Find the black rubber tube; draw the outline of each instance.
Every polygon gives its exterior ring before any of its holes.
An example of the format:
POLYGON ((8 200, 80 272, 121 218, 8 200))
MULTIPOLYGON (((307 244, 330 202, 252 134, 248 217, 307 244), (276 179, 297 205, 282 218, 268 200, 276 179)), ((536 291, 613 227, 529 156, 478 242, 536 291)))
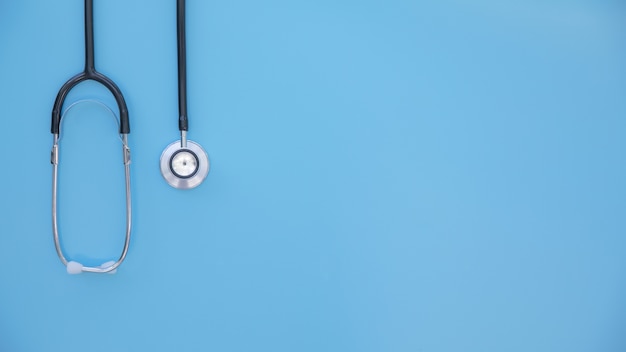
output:
POLYGON ((179 131, 188 131, 187 101, 186 78, 186 34, 185 29, 186 25, 185 4, 185 0, 177 0, 177 36, 178 58, 178 88, 179 110, 179 131))
POLYGON ((111 92, 115 99, 119 109, 120 120, 119 133, 124 134, 130 133, 130 127, 127 106, 121 91, 117 85, 110 79, 104 75, 96 71, 95 67, 94 50, 93 17, 93 0, 85 0, 85 67, 84 71, 69 79, 60 89, 55 100, 52 112, 51 129, 51 134, 59 134, 60 130, 61 116, 62 107, 68 94, 75 86, 84 81, 91 80, 95 81, 101 84, 111 92))
POLYGON ((94 46, 93 21, 93 0, 85 1, 85 12, 84 16, 85 22, 85 72, 91 72, 95 71, 94 46))

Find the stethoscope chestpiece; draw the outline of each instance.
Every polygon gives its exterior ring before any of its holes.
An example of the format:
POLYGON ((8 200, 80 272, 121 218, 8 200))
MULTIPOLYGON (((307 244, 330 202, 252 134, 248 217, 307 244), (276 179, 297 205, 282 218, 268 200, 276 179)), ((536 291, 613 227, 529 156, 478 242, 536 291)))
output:
POLYGON ((193 141, 187 140, 185 148, 179 139, 168 145, 161 155, 160 162, 160 168, 162 176, 170 186, 179 189, 191 189, 200 185, 204 180, 208 174, 210 167, 208 156, 201 146, 193 141))

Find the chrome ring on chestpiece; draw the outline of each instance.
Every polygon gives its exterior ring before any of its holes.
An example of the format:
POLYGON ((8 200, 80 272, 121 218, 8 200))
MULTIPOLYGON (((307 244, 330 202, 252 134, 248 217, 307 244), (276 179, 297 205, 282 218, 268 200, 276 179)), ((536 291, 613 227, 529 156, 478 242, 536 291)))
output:
POLYGON ((167 146, 163 152, 160 159, 160 169, 163 176, 167 183, 173 187, 179 189, 190 189, 196 187, 201 184, 209 172, 210 164, 208 157, 206 153, 199 144, 189 140, 186 144, 188 145, 183 149, 181 141, 174 142, 167 146))

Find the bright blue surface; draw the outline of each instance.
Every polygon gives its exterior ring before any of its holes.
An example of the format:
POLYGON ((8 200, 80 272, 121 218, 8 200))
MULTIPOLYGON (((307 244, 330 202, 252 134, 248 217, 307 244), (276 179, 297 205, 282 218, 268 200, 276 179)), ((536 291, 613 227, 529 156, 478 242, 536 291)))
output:
MULTIPOLYGON (((83 1, 0 1, 0 91, 6 163, 0 176, 2 211, 0 227, 0 351, 585 351, 626 351, 626 7, 619 1, 438 1, 229 1, 224 3, 188 0, 188 27, 190 138, 203 144, 213 164, 206 182, 190 192, 171 189, 161 178, 157 163, 163 148, 177 138, 175 1, 95 1, 96 67, 119 84, 129 104, 132 132, 133 239, 127 260, 115 276, 67 275, 54 251, 51 232, 50 112, 57 90, 83 66, 83 1)), ((59 223, 69 255, 92 265, 116 257, 123 238, 123 168, 113 120, 98 105, 80 104, 67 115, 62 144, 59 223)), ((89 98, 112 100, 97 85, 85 84, 73 93, 72 101, 89 98)))

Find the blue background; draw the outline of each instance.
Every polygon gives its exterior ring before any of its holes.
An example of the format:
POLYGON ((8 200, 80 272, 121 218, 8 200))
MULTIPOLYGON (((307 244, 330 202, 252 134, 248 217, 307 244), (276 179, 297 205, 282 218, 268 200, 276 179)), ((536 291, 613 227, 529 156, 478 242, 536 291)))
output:
MULTIPOLYGON (((188 1, 189 137, 205 146, 213 166, 205 183, 191 191, 170 189, 159 174, 158 161, 163 148, 177 138, 175 1, 95 1, 96 67, 117 82, 127 98, 131 119, 133 235, 129 256, 116 275, 67 275, 54 250, 51 231, 50 110, 59 87, 83 67, 83 1, 0 1, 0 84, 5 160, 0 177, 0 351, 590 351, 626 351, 626 7, 622 1, 399 1, 188 1)), ((124 212, 121 150, 114 121, 101 106, 87 102, 71 110, 64 118, 60 173, 60 228, 68 256, 93 265, 117 257, 123 241, 124 212)), ((67 102, 95 98, 115 107, 109 94, 95 84, 82 84, 67 102)))

